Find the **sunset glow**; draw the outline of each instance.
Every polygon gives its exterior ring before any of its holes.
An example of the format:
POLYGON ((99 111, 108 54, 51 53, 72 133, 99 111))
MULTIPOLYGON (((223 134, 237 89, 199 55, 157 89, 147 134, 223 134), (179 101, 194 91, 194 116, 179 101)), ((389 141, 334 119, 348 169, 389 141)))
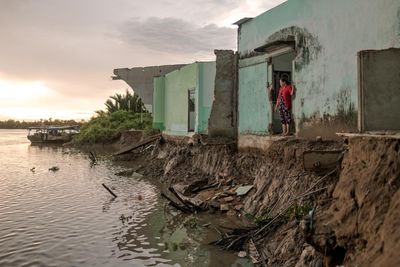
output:
POLYGON ((55 100, 63 99, 59 95, 59 94, 47 86, 45 82, 39 81, 20 81, 0 80, 0 119, 4 119, 33 120, 53 118, 64 119, 88 119, 95 113, 91 111, 76 111, 65 109, 56 105, 55 100), (54 105, 49 105, 52 101, 54 105))

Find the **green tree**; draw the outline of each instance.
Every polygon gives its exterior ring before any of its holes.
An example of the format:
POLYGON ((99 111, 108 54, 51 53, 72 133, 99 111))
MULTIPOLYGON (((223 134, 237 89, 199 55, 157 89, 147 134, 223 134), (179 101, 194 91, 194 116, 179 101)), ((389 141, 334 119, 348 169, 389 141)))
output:
MULTIPOLYGON (((105 104, 107 113, 109 113, 110 114, 120 110, 129 111, 135 113, 145 113, 147 112, 143 103, 138 95, 134 93, 132 93, 127 90, 126 90, 125 94, 121 94, 117 93, 115 95, 111 96, 106 100, 105 104)), ((102 111, 96 111, 97 115, 102 115, 102 111)))

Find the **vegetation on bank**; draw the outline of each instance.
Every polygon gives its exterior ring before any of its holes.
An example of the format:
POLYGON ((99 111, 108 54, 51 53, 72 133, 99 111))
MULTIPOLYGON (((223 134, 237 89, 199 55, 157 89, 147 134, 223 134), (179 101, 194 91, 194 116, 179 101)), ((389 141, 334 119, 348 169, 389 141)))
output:
POLYGON ((152 116, 148 113, 133 113, 128 111, 121 110, 111 113, 106 113, 100 114, 93 118, 81 128, 80 133, 74 137, 74 142, 77 144, 88 144, 109 142, 113 140, 118 137, 118 133, 123 130, 127 130, 131 129, 140 130, 151 131, 152 121, 152 116))
POLYGON ((147 112, 142 101, 136 94, 126 91, 126 94, 115 94, 114 96, 110 96, 105 103, 106 109, 105 111, 101 110, 96 112, 96 116, 90 119, 90 121, 84 124, 79 134, 74 137, 74 143, 80 145, 84 144, 103 143, 112 141, 119 137, 119 133, 124 130, 128 130, 132 129, 139 130, 144 130, 146 134, 152 132, 152 119, 151 114, 147 112))
POLYGON ((26 129, 30 127, 51 126, 51 125, 64 126, 79 125, 79 126, 83 125, 84 121, 80 121, 78 122, 74 120, 66 120, 54 119, 50 118, 47 120, 42 120, 44 119, 28 122, 30 121, 24 121, 14 120, 10 119, 5 121, 0 121, 0 129, 26 129))

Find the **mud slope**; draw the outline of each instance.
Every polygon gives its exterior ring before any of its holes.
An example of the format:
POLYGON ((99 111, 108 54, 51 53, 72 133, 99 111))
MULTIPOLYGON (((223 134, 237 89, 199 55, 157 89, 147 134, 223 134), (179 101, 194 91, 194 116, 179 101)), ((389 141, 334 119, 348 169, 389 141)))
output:
POLYGON ((349 140, 349 147, 342 164, 342 169, 340 178, 332 194, 333 199, 329 208, 316 214, 315 229, 312 235, 307 237, 309 243, 313 244, 318 251, 328 256, 325 261, 326 265, 331 266, 338 264, 342 264, 346 266, 400 266, 400 258, 396 256, 400 250, 400 194, 399 190, 400 182, 400 155, 399 151, 400 141, 391 139, 363 138, 354 138, 349 140))

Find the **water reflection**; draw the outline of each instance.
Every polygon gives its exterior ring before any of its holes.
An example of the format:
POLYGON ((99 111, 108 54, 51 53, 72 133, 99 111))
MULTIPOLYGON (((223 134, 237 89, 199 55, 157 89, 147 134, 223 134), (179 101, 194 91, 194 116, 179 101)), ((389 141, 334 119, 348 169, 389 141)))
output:
POLYGON ((155 183, 144 178, 133 178, 119 177, 114 174, 123 168, 116 166, 110 162, 101 158, 97 165, 91 167, 87 154, 69 148, 53 146, 31 146, 27 140, 25 131, 0 131, 0 266, 191 266, 249 266, 246 262, 232 254, 220 251, 205 244, 218 236, 216 232, 201 225, 211 220, 203 215, 196 217, 196 228, 184 223, 187 217, 178 214, 159 199, 159 192, 155 183), (119 195, 115 199, 101 186, 103 182, 119 195), (47 170, 53 166, 58 166, 59 170, 54 172, 47 170))

